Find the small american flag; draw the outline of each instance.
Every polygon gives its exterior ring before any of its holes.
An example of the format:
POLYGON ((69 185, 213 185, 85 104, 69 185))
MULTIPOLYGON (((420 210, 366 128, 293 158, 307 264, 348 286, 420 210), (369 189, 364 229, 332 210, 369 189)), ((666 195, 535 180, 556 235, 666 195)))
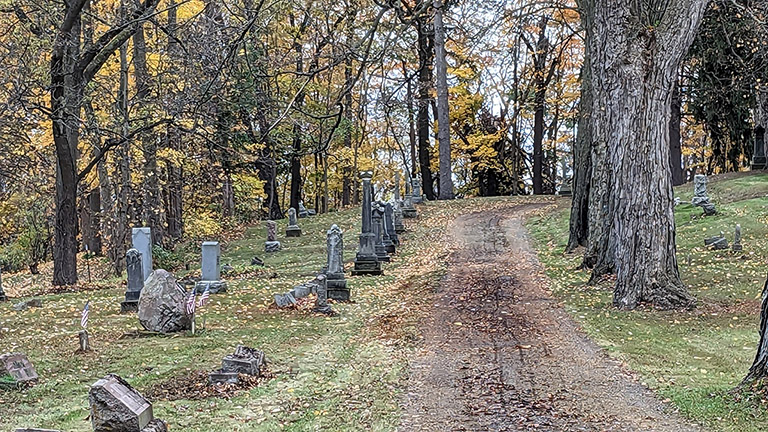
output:
POLYGON ((83 329, 87 329, 89 315, 89 311, 90 307, 89 308, 90 301, 88 301, 85 306, 82 312, 81 317, 81 326, 83 329))
POLYGON ((187 301, 186 306, 188 315, 193 315, 195 311, 196 301, 195 303, 196 297, 196 291, 193 289, 190 293, 188 298, 187 301))
POLYGON ((200 298, 197 307, 201 307, 205 306, 209 298, 210 294, 209 287, 211 285, 206 285, 206 287, 200 298))

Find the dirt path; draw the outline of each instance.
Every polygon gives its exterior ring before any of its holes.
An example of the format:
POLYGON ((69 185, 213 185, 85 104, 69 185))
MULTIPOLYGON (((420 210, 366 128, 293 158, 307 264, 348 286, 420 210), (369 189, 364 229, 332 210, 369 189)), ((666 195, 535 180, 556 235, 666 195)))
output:
POLYGON ((443 282, 430 318, 423 325, 424 347, 412 368, 401 431, 695 431, 700 429, 685 423, 678 415, 666 413, 664 405, 648 390, 632 380, 630 376, 582 333, 545 287, 546 277, 527 239, 521 218, 536 206, 521 206, 511 210, 464 215, 455 222, 452 235, 458 249, 451 258, 448 274, 443 282))

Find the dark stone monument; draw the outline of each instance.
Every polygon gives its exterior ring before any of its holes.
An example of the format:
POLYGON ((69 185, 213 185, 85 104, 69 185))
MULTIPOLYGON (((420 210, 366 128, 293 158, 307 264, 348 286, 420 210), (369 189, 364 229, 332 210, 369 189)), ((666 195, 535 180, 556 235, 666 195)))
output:
POLYGON ((192 325, 191 317, 187 315, 186 306, 187 293, 178 284, 173 275, 161 268, 152 273, 140 295, 138 314, 139 321, 145 329, 153 332, 164 333, 170 333, 184 331, 191 329, 192 325))
POLYGON ((372 221, 372 187, 371 182, 372 174, 369 172, 365 172, 361 174, 363 184, 362 223, 362 231, 359 238, 359 246, 354 263, 353 275, 382 275, 381 264, 377 257, 375 248, 376 242, 376 236, 373 232, 372 221))
POLYGON ((343 249, 343 232, 337 225, 333 225, 327 233, 327 262, 325 271, 327 287, 327 292, 328 298, 338 301, 350 301, 350 291, 347 287, 347 283, 344 272, 343 249))
POLYGON ((755 130, 755 138, 753 158, 752 160, 751 167, 752 170, 761 170, 765 169, 768 165, 768 159, 765 152, 765 130, 762 126, 758 126, 755 130))
POLYGON ((290 208, 288 212, 288 220, 289 218, 288 226, 286 229, 286 237, 300 237, 302 234, 301 228, 298 225, 296 210, 294 208, 290 208))
POLYGON ((384 242, 384 235, 385 231, 384 222, 384 209, 379 206, 378 203, 372 203, 372 216, 373 230, 376 237, 375 252, 378 260, 382 262, 390 262, 391 260, 388 254, 386 246, 384 242))
POLYGON ((265 356, 262 351, 240 345, 238 345, 234 353, 226 356, 222 361, 222 372, 230 372, 254 376, 260 376, 262 372, 262 368, 265 364, 265 356))
POLYGON ((329 315, 333 315, 334 313, 327 301, 328 297, 327 278, 323 275, 319 275, 318 279, 320 283, 317 288, 316 292, 317 296, 315 306, 313 310, 315 312, 324 314, 329 315))
POLYGON ((155 431, 166 430, 164 423, 154 418, 152 404, 147 400, 118 375, 110 374, 93 384, 89 392, 90 414, 92 426, 95 432, 138 432, 150 430, 155 431))
POLYGON ((400 177, 399 172, 396 172, 395 177, 394 202, 394 229, 397 235, 404 233, 406 230, 403 221, 404 216, 402 207, 403 205, 402 201, 400 197, 400 177))
POLYGON ((415 205, 423 202, 421 187, 421 183, 415 175, 412 179, 412 201, 415 205))
POLYGON ((21 386, 35 383, 39 378, 35 369, 25 354, 19 353, 7 353, 0 356, 0 388, 17 388, 21 386))
POLYGON ((386 203, 384 207, 385 209, 385 225, 387 233, 389 239, 393 244, 392 252, 390 253, 395 253, 395 247, 400 246, 399 238, 395 226, 395 218, 394 205, 391 203, 386 203))
POLYGON ((270 220, 266 222, 267 232, 267 240, 265 243, 265 252, 270 253, 277 252, 281 250, 281 243, 277 239, 276 235, 277 229, 276 222, 270 220))
POLYGON ((138 305, 141 292, 144 286, 144 282, 142 262, 142 258, 141 254, 137 249, 131 248, 126 252, 127 280, 127 287, 125 295, 125 300, 121 304, 121 313, 134 312, 138 312, 138 305))

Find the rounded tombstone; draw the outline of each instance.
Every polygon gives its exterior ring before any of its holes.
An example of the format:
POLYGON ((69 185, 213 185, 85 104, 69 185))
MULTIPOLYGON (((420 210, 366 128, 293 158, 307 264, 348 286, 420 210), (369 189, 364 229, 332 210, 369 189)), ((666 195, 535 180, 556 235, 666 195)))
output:
POLYGON ((174 276, 165 270, 159 269, 153 272, 147 280, 140 296, 138 310, 139 321, 144 328, 150 331, 162 333, 169 333, 187 330, 191 328, 191 316, 187 315, 186 304, 187 295, 185 290, 178 285, 174 276))

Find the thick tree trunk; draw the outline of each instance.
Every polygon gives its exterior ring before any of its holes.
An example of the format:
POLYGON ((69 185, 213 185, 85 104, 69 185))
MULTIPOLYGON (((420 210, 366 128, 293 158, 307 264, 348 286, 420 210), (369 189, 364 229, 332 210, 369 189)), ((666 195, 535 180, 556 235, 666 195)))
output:
POLYGON ((438 138, 439 148, 439 173, 440 191, 439 200, 449 200, 454 198, 452 167, 449 106, 448 95, 447 70, 447 63, 445 45, 446 35, 443 21, 444 3, 440 0, 435 0, 433 4, 435 9, 434 23, 435 31, 435 60, 437 79, 436 83, 437 95, 438 138))
POLYGON ((422 184, 422 191, 430 201, 435 199, 434 186, 432 175, 430 148, 431 121, 429 111, 431 103, 432 75, 434 36, 430 31, 426 18, 417 19, 418 33, 418 50, 420 67, 419 71, 417 126, 419 161, 422 184))
POLYGON ((760 326, 759 331, 760 337, 755 358, 751 367, 748 373, 740 385, 743 387, 758 384, 768 378, 768 280, 767 278, 762 294, 762 299, 760 315, 760 326))
MULTIPOLYGON (((410 184, 410 178, 416 176, 418 171, 417 152, 416 125, 414 119, 413 90, 413 83, 409 78, 406 88, 407 91, 406 96, 408 112, 409 137, 410 153, 410 175, 406 175, 406 184, 410 184)), ((404 66, 404 74, 407 72, 404 66)))
MULTIPOLYGON (((609 171, 608 207, 610 216, 605 219, 609 250, 615 244, 613 257, 617 278, 614 294, 614 304, 621 309, 632 309, 643 303, 649 303, 661 308, 690 307, 695 303, 680 279, 677 267, 671 174, 669 166, 669 124, 672 87, 683 56, 691 44, 708 0, 670 0, 660 7, 625 2, 621 0, 597 0, 592 32, 595 41, 590 43, 594 97, 592 133, 597 142, 606 143, 604 163, 609 171)), ((597 157, 593 170, 601 159, 597 157)))
POLYGON ((677 186, 681 185, 685 182, 682 164, 681 131, 681 104, 682 104, 679 78, 676 78, 673 89, 671 104, 671 113, 669 126, 670 146, 670 166, 673 186, 677 186))
POLYGON ((581 98, 579 104, 578 125, 577 136, 573 148, 573 160, 572 199, 569 229, 569 239, 566 252, 570 253, 580 246, 587 246, 589 235, 589 208, 590 184, 592 168, 591 151, 592 136, 591 131, 591 112, 593 99, 592 95, 590 63, 587 49, 585 51, 584 63, 581 73, 581 98))

